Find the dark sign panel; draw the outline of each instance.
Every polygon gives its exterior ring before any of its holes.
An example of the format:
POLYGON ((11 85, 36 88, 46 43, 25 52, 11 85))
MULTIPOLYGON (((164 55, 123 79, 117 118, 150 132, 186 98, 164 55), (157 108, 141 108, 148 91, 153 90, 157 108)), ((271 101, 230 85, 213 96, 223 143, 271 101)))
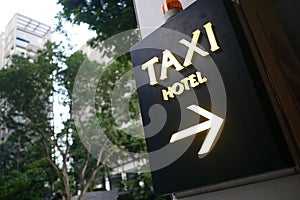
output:
POLYGON ((282 168, 288 165, 288 159, 281 154, 287 150, 279 146, 273 129, 276 124, 270 124, 263 104, 255 87, 256 82, 249 73, 249 67, 245 61, 240 48, 232 25, 222 0, 199 0, 172 18, 165 24, 132 48, 131 53, 141 110, 155 192, 161 194, 173 192, 222 182, 282 168))

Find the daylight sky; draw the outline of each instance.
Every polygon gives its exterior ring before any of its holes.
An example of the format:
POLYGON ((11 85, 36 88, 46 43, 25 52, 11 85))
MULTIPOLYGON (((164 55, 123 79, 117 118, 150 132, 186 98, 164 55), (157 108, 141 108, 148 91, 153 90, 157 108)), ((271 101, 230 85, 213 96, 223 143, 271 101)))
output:
MULTIPOLYGON (((52 28, 55 27, 56 22, 55 15, 62 8, 58 5, 56 5, 57 0, 4 0, 0 2, 0 32, 3 32, 5 29, 5 27, 16 12, 17 12, 26 16, 34 19, 46 24, 50 25, 52 28)), ((88 31, 86 25, 77 26, 73 26, 69 24, 66 24, 65 27, 67 31, 71 34, 72 33, 71 37, 71 41, 72 45, 76 46, 75 49, 85 44, 86 40, 92 37, 95 34, 89 31, 88 31)), ((64 39, 61 35, 61 37, 56 34, 52 34, 52 40, 57 42, 64 39)))

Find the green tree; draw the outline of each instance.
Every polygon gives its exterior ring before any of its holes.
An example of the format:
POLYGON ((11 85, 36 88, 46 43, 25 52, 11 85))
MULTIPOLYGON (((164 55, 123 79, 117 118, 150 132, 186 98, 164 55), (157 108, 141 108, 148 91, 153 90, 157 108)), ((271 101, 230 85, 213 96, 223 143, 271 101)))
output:
MULTIPOLYGON (((76 75, 76 66, 86 58, 82 53, 76 53, 70 56, 64 56, 58 45, 51 43, 47 43, 44 50, 38 51, 36 59, 33 62, 26 58, 15 56, 12 59, 12 65, 8 68, 0 71, 0 90, 1 98, 5 103, 4 112, 1 113, 0 120, 11 132, 11 137, 2 145, 13 145, 6 152, 11 159, 1 163, 9 173, 10 169, 14 169, 23 174, 17 183, 28 185, 28 181, 24 173, 37 168, 37 166, 43 167, 50 166, 44 163, 45 159, 49 163, 53 170, 44 170, 49 179, 46 181, 52 184, 55 181, 59 186, 58 190, 62 199, 71 199, 73 189, 77 186, 77 182, 74 186, 74 180, 79 180, 77 189, 81 191, 80 199, 91 188, 95 177, 99 171, 105 167, 101 161, 102 157, 95 158, 91 156, 88 150, 84 148, 78 137, 70 118, 62 119, 62 129, 55 129, 53 125, 54 121, 53 114, 53 101, 54 97, 63 98, 62 103, 66 106, 70 106, 71 100, 69 94, 65 91, 63 86, 68 85, 67 80, 73 80, 76 75), (63 70, 64 66, 67 70, 63 70)), ((10 194, 21 192, 21 189, 16 192, 8 190, 10 194)), ((87 61, 92 65, 98 65, 98 63, 87 61)), ((71 106, 69 112, 73 111, 71 106)), ((32 180, 29 182, 36 182, 36 180, 32 180)), ((99 155, 109 156, 99 153, 99 155)), ((6 187, 1 189, 6 191, 6 187)))
MULTIPOLYGON (((79 102, 80 107, 79 109, 85 110, 91 106, 91 100, 84 97, 91 91, 90 84, 94 82, 98 83, 96 89, 94 102, 97 113, 97 123, 100 123, 102 129, 109 140, 111 142, 117 146, 114 152, 118 152, 118 148, 133 152, 145 152, 145 139, 127 135, 116 121, 119 117, 121 121, 123 116, 113 116, 113 112, 115 109, 114 105, 121 105, 121 110, 124 110, 127 105, 129 107, 130 115, 133 122, 139 121, 139 107, 136 94, 132 96, 129 102, 129 105, 122 104, 122 99, 125 98, 125 93, 133 90, 134 82, 133 77, 126 77, 132 80, 131 81, 128 88, 124 87, 120 88, 123 92, 116 100, 115 104, 112 104, 112 96, 117 85, 123 85, 117 81, 122 77, 126 76, 128 71, 132 70, 132 65, 128 58, 117 60, 112 63, 107 67, 88 61, 86 56, 80 52, 76 52, 66 61, 67 67, 60 74, 63 78, 67 90, 68 96, 72 96, 73 103, 79 102), (80 88, 76 88, 76 94, 74 94, 74 85, 75 79, 81 83, 80 88), (101 79, 92 75, 94 74, 99 74, 97 68, 102 72, 101 79), (87 69, 78 73, 79 69, 83 64, 87 69)), ((79 148, 72 148, 71 152, 71 156, 74 162, 82 163, 82 165, 76 165, 81 168, 74 168, 75 175, 77 182, 81 184, 82 180, 90 180, 92 179, 86 179, 84 174, 77 173, 84 166, 86 172, 92 170, 85 164, 96 161, 91 160, 91 155, 81 153, 85 151, 91 151, 91 148, 101 149, 106 147, 106 141, 102 141, 100 136, 95 135, 89 136, 89 128, 93 134, 93 129, 98 126, 94 124, 89 124, 89 112, 84 112, 82 119, 79 115, 80 125, 84 126, 88 124, 85 128, 84 136, 87 136, 88 143, 83 150, 83 145, 78 145, 85 138, 79 138, 77 134, 73 134, 73 146, 77 144, 79 148)), ((145 193, 144 197, 148 194, 154 197, 153 192, 151 192, 150 187, 151 179, 145 179, 147 186, 134 188, 135 193, 145 193)), ((132 124, 128 131, 132 132, 137 130, 135 126, 140 126, 140 124, 132 124)), ((136 181, 144 178, 145 174, 139 174, 136 181)), ((97 176, 103 177, 103 170, 101 174, 98 172, 97 176)), ((109 156, 108 160, 112 162, 111 158, 109 156)), ((71 104, 69 108, 73 109, 71 104)), ((133 187, 127 188, 131 190, 133 187)), ((103 153, 101 151, 97 153, 103 153)))
POLYGON ((41 155, 36 153, 30 146, 22 145, 23 149, 18 148, 19 145, 17 141, 19 141, 18 137, 13 137, 17 134, 15 134, 8 138, 6 142, 0 145, 1 152, 1 160, 4 162, 1 162, 0 189, 0 199, 6 200, 9 199, 40 199, 48 197, 50 198, 52 194, 51 190, 51 186, 55 179, 55 174, 53 170, 47 161, 42 158, 41 155), (12 144, 17 144, 17 148, 18 149, 12 149, 16 146, 12 144))
MULTIPOLYGON (((64 19, 74 24, 85 23, 89 25, 89 29, 96 31, 97 35, 95 38, 91 39, 89 43, 92 47, 100 49, 105 55, 112 56, 119 53, 114 47, 118 47, 121 43, 125 45, 131 46, 137 42, 139 38, 137 33, 133 31, 130 37, 124 35, 121 40, 115 40, 111 37, 121 32, 137 28, 137 24, 132 0, 76 0, 59 0, 58 3, 63 7, 62 11, 57 15, 61 23, 63 18, 64 19), (109 38, 112 39, 107 43, 102 43, 109 38)), ((123 149, 135 152, 142 152, 146 150, 144 139, 129 136, 122 131, 119 124, 116 124, 116 118, 112 115, 113 109, 111 100, 113 90, 116 85, 116 83, 127 71, 132 70, 132 65, 130 60, 129 53, 117 59, 117 60, 114 64, 110 65, 109 69, 104 72, 97 88, 96 99, 95 103, 97 108, 99 108, 97 114, 100 123, 110 140, 123 149)), ((129 103, 129 109, 132 121, 137 122, 140 114, 139 112, 138 99, 136 94, 133 94, 129 103)), ((135 126, 141 126, 137 123, 128 128, 127 131, 131 132, 131 135, 142 134, 140 133, 132 133, 137 130, 135 126)), ((142 193, 149 193, 149 187, 136 187, 142 193)), ((137 180, 149 176, 141 173, 137 178, 137 180)), ((60 30, 63 28, 62 23, 57 26, 60 30)), ((120 109, 126 109, 126 104, 120 109)), ((121 102, 123 97, 116 101, 121 102)), ((147 181, 150 185, 151 180, 147 179, 147 181)), ((135 190, 132 186, 130 189, 135 190)))
POLYGON ((49 197, 49 193, 50 189, 44 187, 45 181, 47 180, 47 176, 45 171, 41 168, 36 168, 29 170, 25 171, 25 173, 22 173, 18 171, 12 171, 8 174, 1 178, 0 193, 0 199, 3 200, 11 200, 15 199, 26 200, 32 200, 32 199, 36 200, 47 197, 47 194, 49 197))
POLYGON ((29 170, 38 169, 38 168, 29 169, 25 170, 26 165, 31 164, 30 160, 39 160, 42 156, 50 162, 53 168, 56 164, 53 156, 54 138, 54 130, 52 124, 52 105, 53 83, 53 72, 59 69, 58 65, 52 61, 56 53, 53 51, 54 45, 48 43, 45 50, 39 51, 36 60, 33 62, 27 58, 16 56, 12 56, 12 66, 6 69, 1 70, 0 75, 0 90, 1 98, 5 104, 0 118, 1 124, 4 124, 10 131, 10 136, 7 142, 1 145, 16 147, 14 151, 10 151, 12 158, 16 158, 16 165, 12 160, 4 163, 6 170, 13 169, 24 173, 29 170), (38 155, 34 154, 38 150, 38 155))
MULTIPOLYGON (((88 111, 86 116, 79 116, 80 122, 84 126, 88 127, 89 130, 85 130, 85 135, 89 141, 86 147, 81 140, 85 138, 80 138, 77 132, 72 118, 69 118, 65 123, 69 125, 71 131, 72 143, 69 153, 71 159, 72 169, 72 173, 77 190, 81 191, 79 199, 84 198, 85 194, 92 189, 95 179, 99 176, 105 176, 106 167, 102 161, 108 159, 110 155, 114 152, 114 149, 108 150, 106 147, 106 141, 101 138, 91 140, 88 134, 93 134, 94 127, 90 119, 88 111), (96 147, 99 147, 96 154, 93 155, 90 153, 92 148, 96 147), (99 144, 95 144, 95 142, 99 142, 99 144), (82 121, 80 117, 84 118, 82 121)), ((64 105, 68 106, 70 113, 73 113, 73 102, 80 101, 86 94, 90 90, 88 86, 90 81, 89 77, 92 77, 88 74, 84 74, 78 75, 79 67, 84 63, 85 66, 89 66, 92 70, 86 73, 93 73, 93 69, 103 68, 102 64, 87 59, 87 56, 80 51, 76 52, 66 59, 65 63, 66 65, 65 69, 60 71, 58 75, 64 90, 65 97, 63 101, 64 105), (73 87, 76 78, 79 79, 83 79, 84 84, 82 86, 79 97, 72 95, 73 87)), ((89 108, 89 103, 92 99, 80 103, 81 107, 79 108, 84 110, 89 108)))
MULTIPOLYGON (((87 23, 90 30, 96 31, 97 36, 91 40, 89 44, 93 47, 100 49, 104 56, 110 56, 119 55, 118 48, 114 48, 121 45, 126 46, 130 46, 136 43, 139 37, 136 32, 129 32, 130 35, 125 34, 115 39, 112 36, 124 31, 137 28, 137 24, 132 0, 88 0, 90 1, 82 0, 58 0, 58 4, 62 5, 62 10, 58 15, 60 23, 58 25, 58 30, 63 30, 62 18, 74 24, 87 23), (110 38, 109 42, 104 43, 102 42, 110 38)), ((99 108, 97 114, 102 127, 109 138, 115 144, 130 150, 137 152, 145 150, 145 140, 132 137, 125 134, 120 130, 119 125, 115 123, 115 119, 112 115, 111 98, 112 92, 118 79, 124 75, 128 71, 132 70, 132 65, 130 60, 129 53, 117 58, 117 60, 106 69, 97 88, 96 101, 96 107, 99 108)), ((139 119, 139 107, 136 93, 131 99, 129 109, 133 119, 139 119)), ((70 94, 72 88, 68 88, 70 94)), ((133 127, 131 131, 135 131, 133 127)), ((72 83, 72 81, 67 82, 72 83)))
MULTIPOLYGON (((61 199, 71 199, 73 188, 82 192, 78 199, 84 198, 85 193, 92 189, 96 177, 101 176, 107 171, 103 161, 108 160, 112 154, 118 150, 117 148, 107 149, 107 138, 95 138, 87 145, 82 142, 86 138, 79 138, 71 114, 73 110, 72 103, 81 101, 80 96, 84 96, 88 90, 88 83, 95 80, 86 80, 87 84, 82 87, 77 97, 72 94, 75 78, 85 80, 90 74, 77 74, 82 62, 94 69, 103 68, 100 63, 89 61, 85 55, 80 52, 76 52, 70 56, 65 56, 59 49, 57 45, 48 43, 45 49, 38 52, 37 58, 33 63, 24 58, 15 57, 11 67, 0 72, 0 87, 1 98, 5 99, 8 105, 6 112, 0 117, 1 123, 5 124, 12 131, 12 135, 17 134, 22 136, 23 144, 29 144, 47 160, 55 172, 58 180, 55 185, 59 188, 61 199), (63 129, 55 130, 53 126, 53 115, 48 115, 52 112, 53 96, 58 96, 62 98, 61 103, 69 109, 69 116, 63 120, 63 129), (97 153, 92 156, 89 152, 99 146, 97 153), (95 143, 102 139, 101 146, 95 143)), ((58 3, 63 6, 63 10, 58 15, 60 22, 57 29, 63 29, 62 19, 66 20, 76 24, 87 23, 90 29, 97 32, 97 36, 90 41, 91 46, 100 48, 107 55, 114 49, 120 41, 113 41, 107 45, 102 45, 102 41, 118 33, 129 29, 136 28, 136 23, 133 6, 131 0, 59 0, 58 3)), ((105 70, 103 78, 97 88, 95 103, 98 108, 97 117, 105 133, 110 140, 119 147, 137 152, 145 150, 145 140, 129 136, 123 133, 115 122, 112 114, 111 99, 112 91, 117 80, 127 71, 132 68, 128 54, 112 64, 109 69, 105 70)), ((86 116, 79 116, 80 123, 90 129, 84 131, 88 139, 96 123, 86 116)), ((137 99, 135 95, 130 102, 130 110, 133 120, 137 117, 137 99)), ((138 35, 132 34, 136 37, 124 37, 121 42, 132 44, 136 41, 138 35)), ((82 109, 87 109, 88 102, 80 102, 82 109)), ((85 73, 94 73, 93 69, 85 73)))
MULTIPOLYGON (((127 30, 136 28, 137 26, 133 4, 133 0, 58 0, 58 4, 62 5, 62 11, 58 14, 58 18, 61 19, 63 18, 72 23, 77 24, 84 23, 88 24, 90 30, 96 31, 97 36, 91 40, 91 45, 99 47, 99 42, 103 41, 110 37, 127 30)), ((61 29, 62 24, 60 24, 61 29)))

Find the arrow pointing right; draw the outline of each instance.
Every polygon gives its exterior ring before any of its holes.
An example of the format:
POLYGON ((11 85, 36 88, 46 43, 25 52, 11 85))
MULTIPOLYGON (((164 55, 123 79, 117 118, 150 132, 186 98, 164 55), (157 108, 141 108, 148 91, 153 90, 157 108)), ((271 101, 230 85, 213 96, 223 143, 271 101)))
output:
POLYGON ((196 105, 192 105, 187 107, 187 109, 189 109, 202 116, 208 119, 208 120, 199 124, 183 130, 173 134, 170 140, 170 143, 173 143, 177 141, 196 134, 205 130, 206 130, 210 129, 206 136, 204 141, 198 153, 198 157, 201 158, 205 157, 212 149, 216 143, 219 137, 221 132, 220 130, 223 124, 224 119, 196 105))

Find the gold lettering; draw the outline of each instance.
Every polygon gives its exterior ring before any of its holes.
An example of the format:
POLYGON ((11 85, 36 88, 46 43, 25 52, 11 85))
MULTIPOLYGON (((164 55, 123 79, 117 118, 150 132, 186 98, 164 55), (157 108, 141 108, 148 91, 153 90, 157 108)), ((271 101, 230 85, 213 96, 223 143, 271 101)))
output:
POLYGON ((167 101, 169 100, 168 95, 170 98, 174 98, 174 96, 173 91, 171 87, 168 87, 168 90, 163 89, 162 91, 163 97, 164 100, 167 101))
POLYGON ((183 93, 184 89, 184 87, 182 83, 176 82, 178 83, 174 83, 172 86, 173 93, 176 95, 179 95, 183 93))
POLYGON ((158 57, 154 57, 142 65, 142 70, 146 70, 147 68, 149 78, 150 80, 150 85, 154 85, 158 84, 155 73, 154 64, 158 62, 159 62, 159 61, 158 57))
POLYGON ((201 72, 196 72, 197 78, 198 78, 198 82, 202 84, 203 83, 207 81, 207 78, 203 77, 202 79, 202 75, 201 72))
POLYGON ((167 77, 167 71, 169 67, 174 66, 177 71, 184 69, 183 67, 178 61, 172 53, 171 51, 167 50, 166 49, 163 53, 162 66, 160 80, 165 80, 167 77))
POLYGON ((198 86, 201 84, 206 82, 208 80, 204 77, 202 77, 201 72, 197 71, 196 74, 192 74, 185 78, 181 80, 179 81, 181 82, 175 82, 170 88, 169 86, 167 90, 163 89, 162 90, 163 99, 166 101, 170 100, 168 99, 170 98, 174 98, 176 94, 177 95, 181 95, 185 90, 190 90, 190 86, 191 87, 193 88, 198 86))
POLYGON ((195 74, 191 74, 188 78, 188 79, 190 83, 191 87, 193 87, 193 88, 199 85, 199 81, 198 83, 196 79, 195 80, 196 76, 195 74))
POLYGON ((185 78, 180 81, 180 82, 184 84, 185 90, 190 90, 190 88, 188 82, 188 78, 185 78))
POLYGON ((183 39, 178 42, 188 47, 188 49, 183 66, 187 67, 188 66, 192 64, 192 59, 194 52, 195 52, 204 57, 205 56, 209 55, 209 53, 203 50, 198 47, 197 48, 197 43, 199 38, 201 34, 201 31, 199 30, 197 30, 193 32, 193 37, 191 42, 186 41, 188 40, 183 39))
POLYGON ((219 49, 220 48, 217 43, 214 32, 213 33, 212 24, 213 23, 209 22, 203 26, 205 28, 209 41, 211 48, 210 50, 213 52, 219 49))

